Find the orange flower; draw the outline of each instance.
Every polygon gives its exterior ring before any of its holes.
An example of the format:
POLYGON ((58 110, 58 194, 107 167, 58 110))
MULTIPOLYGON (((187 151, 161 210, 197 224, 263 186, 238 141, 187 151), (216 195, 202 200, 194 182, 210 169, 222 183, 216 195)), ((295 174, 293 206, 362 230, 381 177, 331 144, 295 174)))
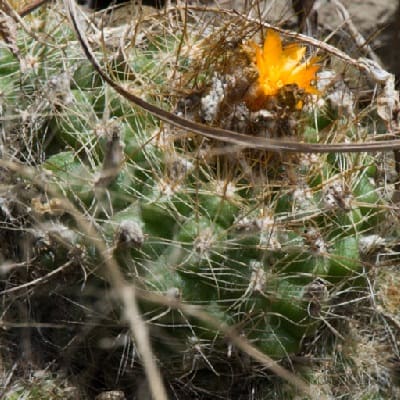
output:
POLYGON ((306 51, 305 47, 295 44, 291 44, 283 48, 281 38, 274 30, 268 29, 263 48, 261 48, 253 42, 249 43, 255 50, 255 64, 259 75, 255 86, 251 87, 245 100, 250 109, 254 111, 264 108, 263 106, 268 100, 269 96, 275 96, 279 93, 280 89, 287 85, 296 85, 306 93, 313 94, 318 94, 318 90, 311 84, 316 80, 316 74, 319 69, 319 65, 314 64, 318 61, 318 57, 313 57, 305 62, 301 63, 306 51))

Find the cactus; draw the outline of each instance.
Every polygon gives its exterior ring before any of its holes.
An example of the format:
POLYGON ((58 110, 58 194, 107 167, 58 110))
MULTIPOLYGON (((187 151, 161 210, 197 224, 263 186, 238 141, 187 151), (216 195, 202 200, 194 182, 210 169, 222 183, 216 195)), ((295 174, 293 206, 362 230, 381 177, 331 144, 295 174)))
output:
MULTIPOLYGON (((20 74, 20 64, 8 49, 2 48, 0 55, 0 86, 6 114, 16 114, 20 123, 25 115, 19 109, 31 110, 31 116, 21 134, 29 143, 10 143, 15 156, 36 166, 43 178, 42 186, 36 184, 24 228, 31 227, 31 241, 39 242, 33 262, 35 269, 51 271, 71 260, 87 272, 95 271, 84 280, 87 287, 99 291, 104 282, 94 269, 103 259, 91 241, 57 205, 57 199, 68 198, 90 222, 105 242, 127 279, 144 290, 173 297, 181 302, 199 306, 215 319, 233 327, 263 353, 277 360, 285 360, 300 352, 316 332, 332 326, 327 320, 331 306, 330 293, 363 291, 366 285, 363 266, 368 252, 360 245, 371 235, 380 234, 379 227, 385 220, 384 210, 390 200, 379 187, 376 157, 364 154, 294 155, 274 154, 258 150, 229 149, 219 143, 180 136, 148 114, 117 95, 99 79, 76 46, 67 46, 75 36, 65 21, 54 19, 46 28, 56 46, 49 48, 20 31, 18 44, 24 57, 33 49, 37 52, 37 65, 20 74), (27 156, 27 146, 37 151, 27 156), (46 58, 40 59, 43 50, 47 52, 46 58)), ((281 88, 262 96, 256 87, 246 94, 243 88, 257 83, 252 50, 241 45, 225 51, 229 36, 219 33, 206 44, 199 43, 200 54, 181 51, 182 39, 161 26, 152 37, 143 39, 137 49, 130 49, 124 62, 114 56, 115 75, 151 102, 211 125, 237 130, 248 135, 292 136, 293 140, 316 142, 337 136, 341 140, 366 136, 372 128, 366 117, 357 127, 351 115, 341 111, 329 98, 335 91, 320 92, 309 82, 300 88, 290 80, 281 88)), ((158 336, 177 339, 180 345, 153 343, 159 363, 171 378, 193 375, 194 386, 207 388, 210 370, 217 377, 231 362, 232 370, 239 369, 242 356, 226 357, 232 350, 222 331, 200 320, 142 300, 140 306, 144 317, 158 336)), ((72 272, 73 287, 83 278, 72 272)), ((90 293, 87 298, 72 294, 84 302, 92 300, 90 293)), ((6 129, 19 129, 15 122, 6 129)), ((114 304, 116 315, 123 314, 114 304)))

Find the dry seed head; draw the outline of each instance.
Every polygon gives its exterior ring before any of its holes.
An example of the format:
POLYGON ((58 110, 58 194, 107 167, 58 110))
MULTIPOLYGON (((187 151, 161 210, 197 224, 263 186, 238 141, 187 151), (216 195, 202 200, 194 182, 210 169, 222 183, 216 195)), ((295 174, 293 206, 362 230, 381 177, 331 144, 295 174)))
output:
POLYGON ((106 187, 113 182, 119 173, 125 160, 124 151, 125 144, 121 141, 121 130, 119 125, 115 124, 106 127, 105 132, 106 138, 107 140, 105 148, 105 152, 101 171, 96 174, 94 181, 96 188, 106 187))

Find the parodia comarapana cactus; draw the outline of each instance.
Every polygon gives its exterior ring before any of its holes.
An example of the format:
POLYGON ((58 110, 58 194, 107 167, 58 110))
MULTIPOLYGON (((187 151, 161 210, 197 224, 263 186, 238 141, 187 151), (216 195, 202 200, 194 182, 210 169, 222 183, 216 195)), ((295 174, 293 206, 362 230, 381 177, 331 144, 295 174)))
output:
MULTIPOLYGON (((199 305, 217 320, 233 327, 267 355, 280 359, 299 352, 304 338, 313 334, 323 324, 330 305, 329 294, 341 288, 362 286, 362 255, 359 248, 360 240, 374 232, 383 217, 380 211, 385 199, 376 189, 374 159, 366 155, 277 155, 260 151, 232 149, 213 142, 178 134, 118 96, 101 82, 76 46, 63 47, 73 36, 66 26, 60 24, 52 35, 55 48, 38 44, 39 51, 21 34, 21 52, 34 51, 29 68, 20 76, 20 65, 8 49, 2 48, 0 66, 2 98, 6 114, 16 114, 21 106, 30 112, 24 135, 32 140, 42 158, 39 167, 44 181, 31 202, 33 215, 32 228, 36 235, 51 236, 57 226, 57 239, 37 249, 35 262, 50 271, 65 263, 75 247, 80 249, 79 263, 89 271, 102 260, 92 243, 58 207, 57 198, 67 197, 89 220, 105 241, 128 279, 143 289, 176 297, 182 302, 199 305), (23 90, 18 99, 13 95, 20 84, 23 90), (41 50, 50 53, 42 59, 41 50)), ((226 51, 219 49, 219 65, 214 71, 201 69, 193 79, 191 52, 176 58, 181 38, 165 33, 142 39, 136 49, 130 49, 124 63, 116 55, 112 60, 118 78, 123 79, 141 96, 164 107, 175 107, 175 111, 210 124, 235 129, 250 135, 262 135, 314 142, 364 136, 370 128, 367 120, 354 124, 351 112, 345 112, 327 99, 336 89, 318 82, 317 70, 324 71, 323 60, 303 61, 304 48, 292 44, 282 49, 281 38, 271 30, 267 34, 263 53, 256 45, 246 42, 226 51), (170 78, 171 88, 178 100, 165 95, 170 78), (185 82, 186 87, 176 87, 178 81, 185 82)), ((156 347, 156 353, 165 367, 172 363, 180 365, 176 372, 196 367, 187 357, 194 345, 201 343, 210 368, 222 354, 227 354, 229 345, 215 327, 172 310, 142 302, 143 316, 161 333, 179 340, 179 351, 172 345, 156 347)), ((218 62, 209 55, 210 69, 218 62)))

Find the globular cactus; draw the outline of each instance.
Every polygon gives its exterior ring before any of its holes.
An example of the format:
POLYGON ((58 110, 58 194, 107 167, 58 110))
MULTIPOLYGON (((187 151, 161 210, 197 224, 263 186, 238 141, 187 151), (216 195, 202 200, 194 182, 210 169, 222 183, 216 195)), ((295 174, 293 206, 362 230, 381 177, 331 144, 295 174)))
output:
MULTIPOLYGON (((68 198, 102 237, 127 279, 144 290, 173 297, 183 303, 198 305, 216 320, 232 326, 265 354, 279 360, 298 353, 304 341, 325 325, 331 301, 329 295, 339 290, 356 291, 364 287, 363 260, 366 252, 360 245, 368 235, 379 233, 379 226, 384 220, 385 195, 378 189, 376 159, 364 154, 294 155, 274 154, 258 150, 232 149, 215 141, 205 141, 175 132, 116 94, 100 80, 77 48, 64 48, 75 36, 64 24, 51 35, 56 44, 51 56, 23 76, 22 83, 31 96, 22 96, 27 108, 39 105, 49 116, 30 126, 30 135, 41 157, 39 169, 44 179, 30 205, 35 216, 30 223, 44 245, 37 248, 35 262, 43 268, 56 269, 75 254, 74 262, 89 271, 103 259, 93 244, 58 207, 57 199, 68 198), (47 98, 50 89, 54 96, 47 98)), ((278 34, 268 30, 264 53, 243 34, 244 44, 226 48, 214 38, 207 46, 203 40, 201 55, 189 52, 180 56, 181 38, 160 29, 152 38, 142 38, 138 48, 130 49, 124 62, 114 56, 115 76, 126 81, 143 97, 188 117, 253 136, 266 135, 310 142, 351 139, 366 135, 371 127, 367 118, 356 126, 350 114, 338 111, 337 104, 327 98, 337 89, 319 89, 317 69, 324 70, 324 62, 313 59, 302 65, 305 49, 294 44, 283 48, 278 34), (275 46, 280 51, 279 68, 292 68, 272 81, 268 53, 275 46), (165 93, 172 75, 175 99, 165 93)), ((216 327, 174 310, 154 305, 143 300, 140 305, 145 318, 159 336, 178 338, 179 344, 154 345, 161 366, 173 376, 181 376, 191 370, 211 370, 217 374, 227 361, 237 366, 238 359, 226 357, 230 345, 216 327), (195 365, 200 353, 204 362, 195 365)), ((19 65, 9 51, 1 48, 0 60, 1 90, 6 109, 17 111, 19 100, 14 97, 19 65)), ((103 277, 88 277, 98 289, 103 277)))

